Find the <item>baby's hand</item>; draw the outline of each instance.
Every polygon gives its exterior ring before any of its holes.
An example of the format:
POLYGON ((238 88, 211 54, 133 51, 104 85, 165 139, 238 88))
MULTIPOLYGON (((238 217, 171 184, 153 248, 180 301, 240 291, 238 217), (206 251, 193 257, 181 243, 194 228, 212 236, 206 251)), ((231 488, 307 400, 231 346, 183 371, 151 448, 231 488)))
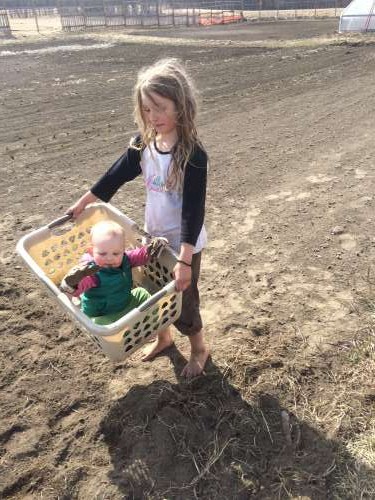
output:
POLYGON ((148 253, 151 259, 155 259, 159 258, 163 250, 168 244, 169 243, 167 239, 162 237, 156 237, 151 240, 151 242, 148 246, 148 253))
POLYGON ((87 263, 79 264, 71 269, 65 276, 62 281, 60 288, 64 291, 68 293, 73 293, 82 279, 87 276, 91 276, 95 274, 99 271, 100 268, 101 267, 91 262, 87 263))

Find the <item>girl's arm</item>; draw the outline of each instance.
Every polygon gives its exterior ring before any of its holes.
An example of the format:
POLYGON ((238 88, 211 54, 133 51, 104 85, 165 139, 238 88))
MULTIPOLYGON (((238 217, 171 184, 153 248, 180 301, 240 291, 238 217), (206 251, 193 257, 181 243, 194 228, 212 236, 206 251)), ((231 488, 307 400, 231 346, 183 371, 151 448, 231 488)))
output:
POLYGON ((191 268, 191 264, 195 245, 202 228, 205 214, 205 204, 207 177, 207 154, 199 147, 197 146, 191 158, 186 167, 184 179, 181 228, 181 245, 178 260, 182 262, 177 263, 174 269, 177 290, 182 291, 190 286, 192 273, 191 268))
POLYGON ((191 264, 194 250, 194 246, 186 243, 182 243, 181 246, 179 255, 177 264, 175 266, 173 271, 176 283, 176 289, 179 291, 183 291, 189 287, 191 283, 192 273, 191 264))
POLYGON ((93 195, 91 191, 87 191, 75 204, 68 208, 67 213, 71 213, 75 219, 76 218, 77 218, 87 205, 96 201, 97 201, 97 197, 93 195))
POLYGON ((184 178, 182 206, 181 233, 181 243, 186 243, 194 247, 196 243, 204 222, 207 175, 207 154, 197 145, 186 167, 184 178))
POLYGON ((141 152, 140 150, 129 147, 125 154, 118 159, 110 168, 94 185, 90 190, 93 195, 105 202, 108 202, 123 184, 134 179, 142 172, 140 163, 141 159, 141 152))
MULTIPOLYGON (((141 168, 140 164, 141 158, 141 151, 130 146, 127 150, 93 186, 90 190, 83 195, 78 201, 67 210, 67 213, 72 213, 74 218, 78 217, 87 205, 96 201, 99 199, 103 201, 108 202, 116 192, 124 183, 134 179, 136 177, 141 174, 141 168)), ((134 143, 139 143, 140 139, 138 136, 134 143)))

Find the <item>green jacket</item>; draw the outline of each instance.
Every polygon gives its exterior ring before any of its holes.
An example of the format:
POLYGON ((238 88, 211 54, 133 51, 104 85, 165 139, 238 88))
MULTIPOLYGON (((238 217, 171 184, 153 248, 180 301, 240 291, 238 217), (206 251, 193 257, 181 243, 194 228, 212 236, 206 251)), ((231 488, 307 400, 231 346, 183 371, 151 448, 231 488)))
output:
POLYGON ((125 254, 120 268, 106 268, 100 269, 96 275, 99 280, 99 285, 84 292, 81 296, 81 308, 84 313, 91 317, 101 316, 118 312, 125 308, 131 297, 132 283, 132 275, 130 263, 128 258, 125 254))

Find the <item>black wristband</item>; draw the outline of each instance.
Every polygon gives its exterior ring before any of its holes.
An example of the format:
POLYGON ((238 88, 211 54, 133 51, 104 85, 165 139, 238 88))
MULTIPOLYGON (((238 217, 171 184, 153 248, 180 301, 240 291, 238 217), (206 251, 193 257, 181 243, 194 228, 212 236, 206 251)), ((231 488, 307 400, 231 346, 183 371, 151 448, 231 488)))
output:
POLYGON ((182 260, 178 259, 177 258, 177 262, 185 265, 191 268, 192 266, 192 265, 182 260))

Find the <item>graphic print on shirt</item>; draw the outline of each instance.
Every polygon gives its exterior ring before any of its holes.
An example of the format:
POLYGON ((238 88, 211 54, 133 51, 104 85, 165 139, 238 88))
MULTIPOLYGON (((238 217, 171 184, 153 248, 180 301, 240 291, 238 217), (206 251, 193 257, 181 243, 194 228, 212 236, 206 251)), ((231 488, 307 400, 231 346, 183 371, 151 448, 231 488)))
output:
POLYGON ((164 180, 160 175, 156 174, 151 174, 150 176, 146 178, 145 184, 147 189, 152 191, 159 192, 166 192, 167 190, 166 184, 164 180))

